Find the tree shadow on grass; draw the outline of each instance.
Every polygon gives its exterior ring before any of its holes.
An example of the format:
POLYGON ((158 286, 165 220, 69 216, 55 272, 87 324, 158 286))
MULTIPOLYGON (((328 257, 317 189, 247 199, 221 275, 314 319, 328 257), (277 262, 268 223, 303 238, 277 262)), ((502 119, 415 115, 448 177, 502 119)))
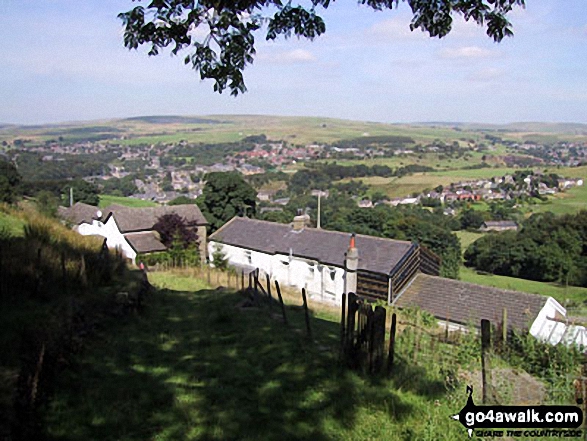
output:
POLYGON ((92 339, 84 353, 58 380, 57 393, 44 413, 49 438, 62 440, 113 439, 119 440, 172 439, 212 440, 325 440, 349 435, 345 432, 362 423, 356 414, 359 408, 387 412, 395 420, 403 420, 413 409, 393 392, 385 380, 364 378, 339 366, 337 350, 338 324, 314 318, 312 322, 321 333, 310 343, 296 325, 301 316, 296 318, 293 311, 289 311, 293 325, 288 327, 270 317, 265 309, 244 310, 234 307, 241 298, 233 292, 205 291, 190 293, 159 291, 150 298, 143 314, 124 323, 114 322, 92 339))

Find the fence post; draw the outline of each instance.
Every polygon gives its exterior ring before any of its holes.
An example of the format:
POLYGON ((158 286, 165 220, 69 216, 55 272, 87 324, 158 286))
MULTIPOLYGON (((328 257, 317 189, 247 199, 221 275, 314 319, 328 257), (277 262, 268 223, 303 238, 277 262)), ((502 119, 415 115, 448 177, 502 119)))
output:
POLYGON ((275 284, 279 300, 281 307, 284 322, 287 326, 288 323, 286 315, 286 312, 281 293, 278 281, 276 279, 275 284))
POLYGON ((209 264, 207 267, 207 281, 209 286, 211 286, 211 273, 210 275, 211 270, 209 264))
POLYGON ((503 308, 502 323, 502 344, 503 349, 505 349, 507 344, 508 332, 508 313, 507 308, 503 308))
POLYGON ((272 307, 272 301, 271 286, 269 274, 266 274, 266 281, 267 291, 269 303, 269 309, 271 313, 272 307))
MULTIPOLYGON (((241 270, 241 291, 245 292, 243 291, 245 290, 244 283, 244 270, 241 270)), ((238 280, 237 283, 238 285, 238 280)))
POLYGON ((347 297, 346 293, 343 293, 342 298, 342 303, 341 308, 342 306, 341 317, 341 357, 345 357, 346 338, 345 331, 345 327, 346 315, 345 317, 346 297, 347 297))
POLYGON ((416 312, 415 326, 414 345, 413 360, 416 364, 418 362, 417 361, 419 350, 421 335, 420 324, 421 320, 420 319, 420 315, 421 313, 419 309, 416 312))
POLYGON ((312 334, 311 330, 309 313, 308 308, 306 293, 305 288, 302 288, 302 296, 305 315, 306 326, 309 339, 312 339, 312 334))
POLYGON ((491 333, 490 324, 489 320, 483 319, 481 321, 481 347, 482 377, 482 398, 483 404, 487 404, 488 386, 487 382, 488 368, 488 351, 490 347, 491 339, 491 333))
POLYGON ((347 335, 346 347, 347 358, 354 358, 354 342, 355 320, 355 316, 357 309, 357 296, 352 292, 348 294, 348 304, 347 323, 347 327, 346 331, 347 335))
POLYGON ((396 338, 396 313, 392 313, 392 317, 390 333, 390 340, 389 349, 388 362, 387 371, 389 375, 392 371, 394 362, 395 336, 396 338))

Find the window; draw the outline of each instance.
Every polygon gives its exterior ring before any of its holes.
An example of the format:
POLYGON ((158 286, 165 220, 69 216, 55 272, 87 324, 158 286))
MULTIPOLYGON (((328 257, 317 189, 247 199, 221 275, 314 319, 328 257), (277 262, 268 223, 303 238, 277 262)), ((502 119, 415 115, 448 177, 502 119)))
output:
POLYGON ((336 274, 336 269, 332 267, 330 267, 328 268, 330 277, 333 282, 334 282, 336 274))
POLYGON ((252 252, 250 250, 246 250, 248 251, 245 251, 245 256, 249 264, 252 264, 252 252))

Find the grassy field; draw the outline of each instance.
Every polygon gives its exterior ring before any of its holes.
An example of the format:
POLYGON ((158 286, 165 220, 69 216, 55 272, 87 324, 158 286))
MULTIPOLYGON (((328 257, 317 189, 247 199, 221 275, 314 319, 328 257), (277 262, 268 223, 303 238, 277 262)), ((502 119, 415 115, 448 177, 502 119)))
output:
POLYGON ((158 204, 154 202, 128 197, 123 197, 108 195, 100 195, 99 207, 102 208, 108 207, 109 205, 116 204, 131 207, 151 207, 158 206, 158 204))
POLYGON ((55 397, 44 415, 49 437, 63 440, 113 439, 120 440, 305 440, 395 440, 399 439, 450 440, 465 436, 463 428, 448 417, 463 407, 464 393, 448 394, 440 378, 431 377, 423 367, 402 365, 394 379, 370 378, 339 367, 338 359, 339 323, 314 316, 311 320, 316 341, 308 342, 303 332, 303 314, 299 310, 287 309, 291 324, 289 328, 263 310, 237 307, 242 298, 233 292, 207 289, 205 284, 161 274, 150 274, 158 289, 147 300, 147 309, 139 316, 103 327, 71 367, 60 377, 55 386, 55 397))
POLYGON ((455 233, 459 239, 461 244, 462 253, 464 254, 469 245, 481 237, 482 237, 486 234, 484 233, 465 231, 456 231, 455 233))
POLYGON ((548 201, 538 204, 530 205, 527 209, 531 212, 544 212, 549 211, 559 215, 564 214, 570 214, 577 213, 578 211, 587 209, 587 186, 583 184, 583 186, 571 188, 563 193, 559 193, 548 198, 548 201))
POLYGON ((566 288, 558 284, 541 282, 502 276, 487 274, 479 274, 473 269, 462 266, 460 270, 460 279, 467 282, 483 285, 526 292, 548 296, 552 297, 559 301, 564 306, 567 300, 577 304, 583 304, 587 298, 587 288, 570 286, 566 288))

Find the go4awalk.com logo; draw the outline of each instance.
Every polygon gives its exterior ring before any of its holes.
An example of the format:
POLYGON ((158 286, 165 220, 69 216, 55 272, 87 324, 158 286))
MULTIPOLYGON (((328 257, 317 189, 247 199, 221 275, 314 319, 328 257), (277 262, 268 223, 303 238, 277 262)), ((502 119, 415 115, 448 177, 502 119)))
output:
POLYGON ((468 399, 466 404, 459 413, 452 416, 453 419, 459 421, 467 430, 470 438, 474 432, 476 436, 508 437, 519 436, 535 438, 548 437, 580 437, 583 431, 579 428, 583 421, 583 414, 582 409, 576 406, 478 406, 474 404, 472 396, 473 390, 471 386, 467 386, 468 399))

